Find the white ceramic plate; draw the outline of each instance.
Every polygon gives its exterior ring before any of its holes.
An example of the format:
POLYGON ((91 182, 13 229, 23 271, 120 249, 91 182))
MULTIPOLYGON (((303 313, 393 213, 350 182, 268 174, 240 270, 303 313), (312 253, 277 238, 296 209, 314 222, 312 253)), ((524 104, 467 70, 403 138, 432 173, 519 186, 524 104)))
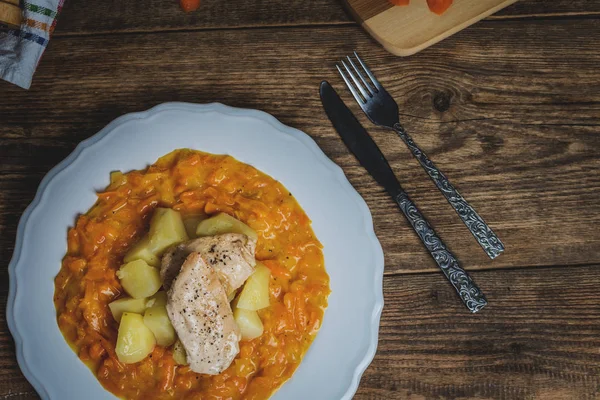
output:
POLYGON ((54 280, 66 250, 67 229, 74 224, 77 215, 89 209, 96 201, 96 191, 108 186, 110 171, 142 169, 166 153, 179 148, 191 148, 218 154, 228 153, 241 161, 252 165, 283 183, 293 194, 312 220, 315 233, 324 246, 325 265, 331 279, 331 294, 321 330, 293 377, 273 396, 272 400, 318 400, 350 399, 356 391, 360 378, 376 352, 380 316, 383 305, 382 284, 384 262, 382 249, 373 231, 371 215, 364 201, 352 187, 339 167, 329 160, 309 136, 282 124, 273 117, 260 111, 233 108, 219 104, 199 105, 180 103, 167 103, 145 112, 126 115, 114 121, 96 135, 82 143, 44 178, 32 203, 25 212, 19 224, 14 255, 9 267, 10 285, 7 313, 9 327, 15 339, 18 361, 23 372, 42 398, 59 400, 80 399, 92 400, 116 398, 101 386, 93 374, 77 357, 67 344, 58 328, 53 300, 54 280))

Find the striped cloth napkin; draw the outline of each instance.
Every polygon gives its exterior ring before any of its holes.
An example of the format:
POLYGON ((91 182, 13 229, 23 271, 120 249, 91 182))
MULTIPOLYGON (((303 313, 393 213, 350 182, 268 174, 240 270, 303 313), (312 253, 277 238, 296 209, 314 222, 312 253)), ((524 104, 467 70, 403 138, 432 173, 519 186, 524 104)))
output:
POLYGON ((62 8, 64 0, 27 0, 21 3, 23 7, 23 18, 20 29, 14 30, 0 30, 0 78, 29 90, 34 73, 48 43, 56 24, 56 18, 62 8))

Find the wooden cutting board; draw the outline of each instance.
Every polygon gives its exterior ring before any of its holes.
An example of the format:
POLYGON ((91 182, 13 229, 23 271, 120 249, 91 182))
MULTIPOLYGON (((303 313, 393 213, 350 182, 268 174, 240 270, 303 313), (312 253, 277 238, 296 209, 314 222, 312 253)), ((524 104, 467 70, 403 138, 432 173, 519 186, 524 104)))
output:
POLYGON ((344 0, 354 15, 366 30, 391 53, 401 56, 408 56, 416 53, 438 42, 447 37, 517 1, 518 0, 455 0, 452 6, 441 16, 430 11, 425 0, 412 0, 408 6, 394 6, 386 0, 344 0))
POLYGON ((10 28, 17 28, 20 26, 22 18, 22 12, 19 5, 19 0, 0 0, 0 26, 4 25, 10 28))

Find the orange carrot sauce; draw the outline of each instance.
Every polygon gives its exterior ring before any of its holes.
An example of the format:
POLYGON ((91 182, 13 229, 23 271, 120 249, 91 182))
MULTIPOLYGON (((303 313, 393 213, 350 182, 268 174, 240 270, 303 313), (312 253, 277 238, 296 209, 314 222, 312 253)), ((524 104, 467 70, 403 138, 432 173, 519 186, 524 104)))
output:
POLYGON ((75 226, 68 231, 68 250, 55 281, 55 302, 58 324, 67 341, 94 373, 105 388, 119 397, 130 399, 266 399, 291 376, 315 337, 321 324, 329 293, 329 278, 325 270, 321 245, 313 233, 309 219, 292 195, 283 185, 251 166, 242 163, 229 156, 219 156, 191 150, 177 150, 163 157, 145 170, 111 174, 111 184, 99 194, 97 202, 88 212, 77 219, 75 226), (114 320, 107 305, 124 294, 116 275, 125 253, 148 229, 149 219, 157 206, 174 208, 184 216, 193 214, 227 212, 255 229, 259 236, 256 255, 272 272, 270 287, 271 306, 258 312, 264 324, 264 334, 257 339, 240 342, 240 353, 229 368, 218 376, 196 374, 187 367, 175 365, 171 348, 156 347, 149 357, 135 364, 120 363, 115 353, 118 324, 114 320))

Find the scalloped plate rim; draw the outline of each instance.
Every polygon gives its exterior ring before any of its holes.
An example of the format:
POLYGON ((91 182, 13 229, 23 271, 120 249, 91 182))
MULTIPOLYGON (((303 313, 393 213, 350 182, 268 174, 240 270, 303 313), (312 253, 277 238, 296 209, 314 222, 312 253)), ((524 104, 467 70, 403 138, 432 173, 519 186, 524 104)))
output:
POLYGON ((383 284, 384 255, 381 245, 374 232, 372 215, 365 201, 352 186, 339 166, 329 159, 313 139, 305 133, 282 123, 273 116, 265 112, 258 110, 233 107, 218 103, 201 104, 178 102, 170 102, 157 105, 147 110, 123 115, 112 121, 97 133, 79 143, 69 155, 49 171, 40 182, 34 198, 22 214, 18 224, 14 252, 8 267, 9 279, 9 293, 6 310, 7 324, 15 342, 17 360, 22 372, 40 396, 45 399, 50 399, 49 392, 43 382, 31 372, 23 353, 24 341, 18 327, 18 320, 12 312, 18 292, 16 278, 24 240, 24 232, 33 211, 42 205, 47 188, 57 176, 66 171, 84 152, 105 139, 118 127, 131 121, 147 119, 163 111, 176 110, 190 111, 195 113, 216 112, 230 116, 243 116, 256 118, 268 123, 277 130, 289 134, 312 152, 315 156, 334 176, 362 211, 362 215, 367 237, 373 250, 373 260, 375 306, 372 311, 369 347, 362 359, 355 367, 352 381, 342 398, 349 399, 354 395, 358 388, 361 377, 374 358, 377 348, 379 327, 383 304, 383 284))

